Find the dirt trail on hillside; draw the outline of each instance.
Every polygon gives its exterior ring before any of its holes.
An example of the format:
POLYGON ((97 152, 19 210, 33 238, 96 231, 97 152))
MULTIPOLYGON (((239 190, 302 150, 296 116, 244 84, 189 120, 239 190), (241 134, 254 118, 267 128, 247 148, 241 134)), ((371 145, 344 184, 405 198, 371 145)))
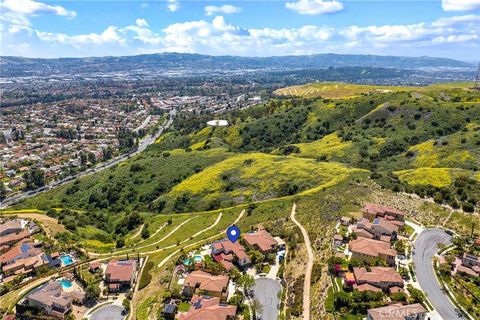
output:
POLYGON ((314 258, 313 251, 311 247, 311 243, 307 232, 305 228, 297 221, 295 217, 296 209, 296 204, 294 203, 292 207, 291 214, 290 218, 300 229, 304 238, 307 250, 308 255, 308 259, 307 266, 305 274, 303 294, 303 320, 310 320, 310 297, 311 281, 311 277, 313 266, 314 258))

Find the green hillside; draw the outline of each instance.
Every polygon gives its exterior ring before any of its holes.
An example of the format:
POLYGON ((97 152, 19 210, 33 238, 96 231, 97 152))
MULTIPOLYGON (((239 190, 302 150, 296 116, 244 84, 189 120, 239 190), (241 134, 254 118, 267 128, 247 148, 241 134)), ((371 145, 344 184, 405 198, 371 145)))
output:
POLYGON ((312 159, 308 159, 271 155, 259 153, 246 153, 236 155, 209 167, 201 172, 186 179, 174 187, 172 191, 161 197, 161 201, 165 201, 168 209, 181 212, 186 211, 213 210, 222 207, 227 207, 254 201, 259 201, 293 195, 329 182, 342 179, 358 169, 350 169, 339 163, 332 163, 318 162, 312 159))
POLYGON ((81 179, 23 202, 17 207, 46 209, 53 208, 77 209, 74 219, 68 210, 61 221, 83 239, 110 241, 109 235, 118 232, 121 236, 133 231, 148 215, 206 211, 293 196, 297 199, 320 192, 326 188, 334 188, 347 178, 365 182, 370 178, 384 188, 412 193, 471 212, 478 209, 480 196, 479 166, 480 160, 480 92, 469 89, 469 84, 446 84, 423 87, 388 87, 360 86, 330 83, 313 85, 322 87, 318 94, 309 93, 310 97, 276 98, 257 106, 246 109, 229 111, 217 116, 230 122, 230 127, 208 128, 205 123, 213 117, 208 114, 194 115, 180 112, 172 129, 141 154, 115 167, 81 179))

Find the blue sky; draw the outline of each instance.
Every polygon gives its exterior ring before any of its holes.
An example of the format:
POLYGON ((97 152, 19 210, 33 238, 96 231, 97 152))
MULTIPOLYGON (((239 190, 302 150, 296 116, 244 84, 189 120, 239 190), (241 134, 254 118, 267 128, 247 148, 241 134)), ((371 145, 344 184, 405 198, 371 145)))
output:
POLYGON ((480 61, 480 0, 376 1, 308 0, 232 1, 167 0, 163 1, 74 1, 0 0, 1 55, 9 55, 35 57, 77 57, 153 53, 170 51, 222 55, 263 56, 277 55, 327 53, 340 53, 420 56, 424 55, 446 57, 470 61, 480 61))

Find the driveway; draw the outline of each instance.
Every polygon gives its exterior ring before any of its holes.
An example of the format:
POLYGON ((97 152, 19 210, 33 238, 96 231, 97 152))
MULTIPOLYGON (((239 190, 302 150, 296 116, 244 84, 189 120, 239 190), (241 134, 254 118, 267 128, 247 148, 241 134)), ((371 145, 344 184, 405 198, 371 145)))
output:
POLYGON ((425 293, 435 309, 442 318, 446 320, 452 320, 461 319, 457 314, 456 309, 447 296, 443 292, 441 287, 436 278, 433 268, 433 256, 439 249, 437 245, 439 242, 447 245, 451 243, 451 236, 440 229, 426 229, 417 236, 415 244, 413 259, 415 267, 415 273, 420 286, 425 293))
POLYGON ((90 320, 121 320, 125 319, 125 315, 121 315, 124 309, 122 306, 111 304, 112 305, 107 305, 100 308, 90 315, 90 320))
POLYGON ((278 296, 281 291, 281 285, 275 280, 268 278, 257 278, 255 282, 254 291, 254 299, 257 299, 259 301, 263 308, 262 312, 260 314, 262 320, 277 320, 279 311, 279 298, 278 296))

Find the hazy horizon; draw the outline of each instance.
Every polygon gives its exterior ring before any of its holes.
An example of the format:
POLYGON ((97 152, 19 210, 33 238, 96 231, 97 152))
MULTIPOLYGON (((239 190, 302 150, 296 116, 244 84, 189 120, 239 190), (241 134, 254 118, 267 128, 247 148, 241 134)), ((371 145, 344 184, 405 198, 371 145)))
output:
POLYGON ((338 55, 353 56, 357 55, 364 56, 393 57, 410 58, 422 58, 445 59, 450 59, 472 64, 480 63, 480 58, 477 60, 464 60, 447 57, 426 55, 418 56, 414 56, 387 54, 383 55, 377 54, 361 53, 357 54, 353 53, 344 53, 328 52, 322 53, 300 54, 271 55, 269 56, 251 56, 241 55, 219 54, 208 54, 185 52, 163 51, 165 52, 158 52, 134 54, 118 55, 110 55, 88 56, 63 56, 50 58, 50 57, 23 56, 17 55, 0 55, 0 57, 9 57, 31 59, 79 59, 115 57, 131 57, 145 55, 179 54, 186 54, 207 56, 216 57, 230 57, 253 58, 265 58, 305 56, 328 55, 338 55))
POLYGON ((480 0, 443 0, 398 2, 394 1, 295 0, 279 1, 222 1, 202 2, 178 0, 156 1, 124 1, 120 3, 112 1, 67 1, 1 0, 0 30, 2 38, 1 55, 42 58, 122 56, 164 52, 194 53, 210 55, 261 56, 309 55, 323 53, 384 55, 416 57, 420 56, 443 57, 466 61, 480 61, 480 0))

